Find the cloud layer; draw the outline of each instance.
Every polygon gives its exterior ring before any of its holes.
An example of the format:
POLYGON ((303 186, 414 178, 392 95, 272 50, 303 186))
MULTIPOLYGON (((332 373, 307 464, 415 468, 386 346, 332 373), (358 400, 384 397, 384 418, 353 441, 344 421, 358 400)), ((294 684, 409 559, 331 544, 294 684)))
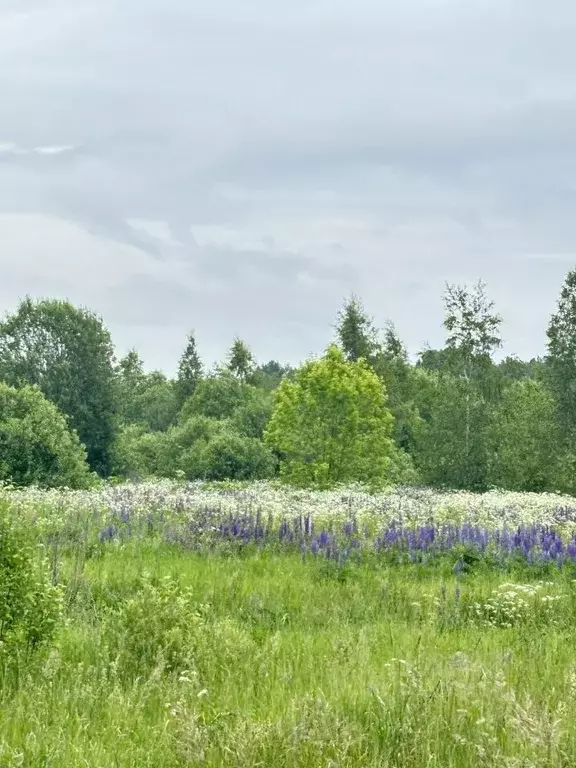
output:
POLYGON ((528 356, 543 353, 545 327, 564 275, 576 259, 576 222, 572 213, 576 187, 576 6, 566 0, 553 0, 544 7, 534 0, 393 0, 297 0, 293 2, 212 0, 45 0, 4 2, 0 11, 0 306, 11 309, 23 293, 66 296, 102 312, 121 350, 137 345, 150 365, 173 370, 187 330, 194 326, 209 362, 221 356, 235 334, 245 336, 261 359, 274 356, 294 361, 322 348, 332 336, 331 324, 344 296, 356 290, 379 323, 392 318, 412 351, 441 340, 443 281, 471 281, 484 276, 505 320, 506 351, 528 356))

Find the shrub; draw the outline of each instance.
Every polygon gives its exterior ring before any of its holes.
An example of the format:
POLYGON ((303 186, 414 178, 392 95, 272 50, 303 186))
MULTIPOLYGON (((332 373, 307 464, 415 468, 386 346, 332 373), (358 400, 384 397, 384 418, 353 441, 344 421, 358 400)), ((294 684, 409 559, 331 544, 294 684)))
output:
POLYGON ((53 403, 47 400, 38 388, 27 386, 17 389, 0 382, 0 479, 21 486, 36 484, 47 487, 67 486, 73 488, 82 488, 90 485, 92 478, 86 460, 86 453, 75 432, 70 432, 65 418, 53 403))
POLYGON ((136 676, 146 675, 159 665, 168 671, 180 671, 194 666, 194 642, 201 620, 190 589, 184 589, 175 581, 168 577, 157 583, 144 577, 137 593, 120 604, 119 609, 109 617, 109 646, 114 655, 118 655, 120 667, 125 674, 136 676))
POLYGON ((207 442, 201 455, 204 466, 204 478, 210 480, 246 480, 270 478, 274 475, 276 468, 276 459, 271 450, 258 439, 239 435, 232 432, 224 432, 207 442))
POLYGON ((61 613, 61 590, 50 583, 44 561, 40 561, 30 540, 23 529, 11 522, 5 509, 0 509, 0 658, 5 661, 22 651, 29 651, 51 638, 61 613))

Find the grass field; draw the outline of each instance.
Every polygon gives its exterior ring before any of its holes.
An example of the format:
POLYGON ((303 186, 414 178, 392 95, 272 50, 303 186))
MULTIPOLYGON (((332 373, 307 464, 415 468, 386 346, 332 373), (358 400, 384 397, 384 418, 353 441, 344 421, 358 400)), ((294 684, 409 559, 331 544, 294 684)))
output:
POLYGON ((519 525, 546 523, 546 534, 527 531, 502 550, 500 535, 486 542, 481 533, 458 533, 451 548, 424 545, 415 521, 437 527, 466 520, 494 526, 495 502, 471 496, 398 501, 402 494, 381 500, 326 495, 283 500, 293 516, 285 520, 275 495, 271 515, 265 491, 257 489, 263 505, 256 510, 244 491, 190 489, 185 504, 178 490, 145 488, 134 491, 119 489, 90 496, 5 492, 5 503, 34 529, 54 579, 63 588, 64 614, 51 644, 5 669, 0 704, 0 766, 108 767, 243 766, 377 767, 472 766, 572 766, 576 764, 576 570, 569 548, 573 526, 570 500, 511 496, 501 499, 502 517, 519 525), (400 513, 416 535, 379 548, 375 519, 380 515, 386 532, 400 513), (261 536, 247 534, 249 516, 268 521, 261 536), (547 542, 563 539, 561 554, 547 542), (313 509, 313 520, 302 520, 303 509, 313 509), (530 535, 537 543, 527 550, 530 535))

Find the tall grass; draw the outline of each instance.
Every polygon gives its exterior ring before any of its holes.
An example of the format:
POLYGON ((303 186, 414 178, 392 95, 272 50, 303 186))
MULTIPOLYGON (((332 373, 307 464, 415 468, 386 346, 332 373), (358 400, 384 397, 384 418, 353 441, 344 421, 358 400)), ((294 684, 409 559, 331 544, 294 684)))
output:
POLYGON ((0 699, 0 766, 163 768, 187 766, 401 768, 488 766, 573 766, 576 762, 576 586, 572 564, 514 565, 500 571, 479 561, 454 574, 451 562, 396 565, 377 557, 342 565, 316 556, 266 550, 233 553, 186 552, 154 537, 112 542, 87 553, 74 548, 67 550, 57 576, 66 587, 65 615, 53 644, 18 665, 18 675, 5 671, 0 699))

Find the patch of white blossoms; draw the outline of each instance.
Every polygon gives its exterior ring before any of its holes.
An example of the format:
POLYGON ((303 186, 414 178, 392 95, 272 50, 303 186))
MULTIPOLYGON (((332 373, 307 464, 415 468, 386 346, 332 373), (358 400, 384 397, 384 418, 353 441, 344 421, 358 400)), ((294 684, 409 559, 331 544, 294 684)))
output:
POLYGON ((398 525, 409 526, 450 523, 457 525, 465 522, 487 528, 513 528, 523 525, 576 525, 576 498, 561 495, 492 491, 482 494, 467 492, 442 492, 430 489, 403 487, 394 487, 377 494, 371 494, 356 488, 343 488, 331 491, 307 491, 266 482, 247 485, 217 485, 160 480, 150 482, 107 485, 87 491, 0 488, 0 501, 8 503, 15 512, 38 525, 58 526, 84 519, 104 519, 126 513, 134 520, 145 518, 151 514, 165 513, 192 520, 205 509, 217 510, 219 514, 233 516, 258 512, 263 518, 288 519, 308 517, 323 524, 331 519, 342 520, 355 518, 359 525, 382 526, 398 525))

